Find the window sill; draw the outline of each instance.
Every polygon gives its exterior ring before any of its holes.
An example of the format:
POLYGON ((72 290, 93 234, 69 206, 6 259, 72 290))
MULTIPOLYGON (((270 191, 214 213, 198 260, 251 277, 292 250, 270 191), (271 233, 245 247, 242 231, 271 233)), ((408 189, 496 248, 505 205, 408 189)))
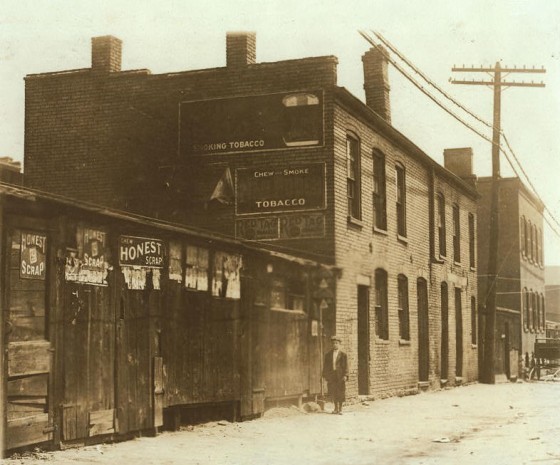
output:
POLYGON ((363 227, 363 222, 360 220, 356 218, 349 215, 348 217, 347 215, 347 223, 352 226, 358 228, 362 229, 363 227))
POLYGON ((397 235, 397 240, 402 243, 406 245, 408 245, 408 238, 405 236, 397 235))
POLYGON ((448 380, 446 379, 440 379, 440 383, 441 387, 443 387, 447 385, 448 384, 448 380))
POLYGON ((385 229, 381 229, 374 226, 373 228, 373 232, 377 234, 383 235, 387 236, 388 234, 387 230, 385 229))
POLYGON ((471 344, 471 347, 473 350, 478 348, 477 344, 471 344))
POLYGON ((453 262, 455 266, 461 267, 462 266, 460 261, 456 261, 454 260, 453 262))
POLYGON ((470 271, 475 272, 476 272, 476 267, 475 266, 471 266, 470 269, 470 271))
POLYGON ((384 345, 389 345, 390 341, 386 339, 381 339, 376 337, 375 342, 375 344, 384 345))
POLYGON ((440 257, 441 258, 435 257, 433 257, 432 260, 432 262, 438 264, 442 264, 446 263, 446 260, 445 260, 440 257))
POLYGON ((455 379, 455 384, 458 385, 462 384, 463 382, 463 377, 460 377, 456 376, 455 379))
POLYGON ((410 340, 400 339, 399 340, 399 346, 409 346, 411 345, 411 341, 410 340))

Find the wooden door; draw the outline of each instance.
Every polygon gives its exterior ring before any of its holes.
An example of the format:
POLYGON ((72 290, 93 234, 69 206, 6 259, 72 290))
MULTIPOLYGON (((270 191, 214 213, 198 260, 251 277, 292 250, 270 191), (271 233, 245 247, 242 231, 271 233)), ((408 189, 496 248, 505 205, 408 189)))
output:
POLYGON ((446 283, 442 283, 441 286, 441 362, 440 377, 443 381, 448 379, 449 353, 449 324, 448 301, 448 287, 446 283))
POLYGON ((455 308, 456 330, 456 377, 462 377, 463 369, 463 340, 462 301, 462 293, 460 288, 455 288, 455 308))
POLYGON ((154 332, 152 319, 155 311, 150 312, 151 304, 159 290, 130 290, 122 288, 118 310, 117 331, 117 368, 116 372, 117 384, 117 408, 118 428, 119 434, 150 429, 155 426, 154 413, 155 391, 160 389, 154 382, 153 354, 151 343, 151 336, 154 332))
POLYGON ((429 379, 429 321, 428 306, 427 283, 425 279, 421 278, 417 280, 417 297, 418 319, 418 345, 419 381, 422 382, 427 382, 429 379))
POLYGON ((358 395, 369 395, 369 375, 370 353, 370 329, 369 306, 369 286, 358 286, 358 374, 358 395))
POLYGON ((111 303, 109 287, 77 283, 66 283, 64 295, 64 311, 61 323, 63 334, 61 352, 64 369, 62 374, 64 398, 62 408, 62 440, 66 442, 104 434, 115 433, 115 322, 114 307, 111 303))
POLYGON ((27 445, 40 443, 52 439, 51 414, 48 407, 49 385, 49 377, 51 369, 51 345, 48 339, 47 321, 48 313, 46 294, 47 286, 47 235, 43 231, 14 228, 9 231, 6 241, 7 278, 4 284, 7 290, 7 304, 4 315, 7 349, 6 372, 7 382, 6 431, 5 446, 7 450, 27 445))

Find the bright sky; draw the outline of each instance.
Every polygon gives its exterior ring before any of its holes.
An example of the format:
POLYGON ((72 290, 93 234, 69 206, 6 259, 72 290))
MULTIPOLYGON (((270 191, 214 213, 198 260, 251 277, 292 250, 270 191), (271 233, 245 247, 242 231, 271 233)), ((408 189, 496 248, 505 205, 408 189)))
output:
MULTIPOLYGON (((310 56, 335 55, 339 60, 339 83, 363 100, 361 55, 370 47, 357 31, 378 30, 438 85, 487 121, 492 120, 492 91, 487 87, 451 85, 449 79, 491 78, 487 76, 450 72, 453 65, 493 66, 500 59, 503 66, 544 66, 548 72, 543 75, 510 75, 507 79, 545 81, 546 88, 509 88, 502 95, 502 127, 529 177, 550 211, 560 222, 560 149, 560 2, 549 0, 462 0, 427 0, 420 2, 397 0, 356 0, 344 2, 337 0, 221 0, 217 1, 169 0, 160 2, 141 0, 3 0, 0 16, 0 155, 23 161, 24 125, 24 78, 27 74, 90 67, 90 37, 111 34, 123 39, 123 69, 147 68, 157 73, 225 66, 225 35, 227 31, 248 30, 257 32, 257 62, 272 61, 310 56)), ((481 177, 491 175, 491 145, 465 128, 433 103, 392 69, 390 74, 393 124, 438 162, 443 163, 443 148, 471 146, 475 150, 474 172, 481 177)), ((545 264, 560 265, 560 238, 545 226, 545 264)), ((502 156, 502 176, 513 174, 502 156)), ((490 138, 492 131, 477 124, 490 138)))

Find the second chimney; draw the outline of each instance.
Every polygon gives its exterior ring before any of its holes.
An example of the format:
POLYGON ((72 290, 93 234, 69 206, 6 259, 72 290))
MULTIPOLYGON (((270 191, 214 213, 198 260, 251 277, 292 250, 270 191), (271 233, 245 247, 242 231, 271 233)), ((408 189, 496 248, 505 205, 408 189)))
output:
POLYGON ((103 36, 92 38, 92 70, 106 73, 117 72, 121 71, 122 45, 122 41, 114 36, 103 36))
POLYGON ((476 180, 476 176, 473 173, 473 151, 471 147, 466 147, 462 148, 454 148, 444 149, 444 167, 457 176, 468 182, 472 183, 476 180))
POLYGON ((237 68, 256 63, 256 33, 252 32, 228 32, 226 36, 226 59, 228 68, 237 68))
POLYGON ((388 76, 388 61, 386 57, 386 49, 381 46, 373 47, 362 56, 364 75, 364 85, 366 104, 373 110, 389 123, 391 123, 391 114, 389 92, 390 94, 390 88, 388 76))

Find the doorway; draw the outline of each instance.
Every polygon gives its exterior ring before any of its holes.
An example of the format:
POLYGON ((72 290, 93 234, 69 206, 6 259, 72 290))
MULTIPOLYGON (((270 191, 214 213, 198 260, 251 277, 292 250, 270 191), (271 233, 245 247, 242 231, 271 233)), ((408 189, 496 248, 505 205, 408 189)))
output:
POLYGON ((370 288, 367 286, 359 285, 358 288, 358 371, 358 395, 369 395, 369 374, 370 352, 370 332, 369 303, 369 294, 370 288))
POLYGON ((418 353, 419 375, 419 382, 427 382, 429 379, 429 323, 428 306, 427 283, 425 279, 419 278, 417 281, 417 298, 418 320, 418 353))
POLYGON ((455 307, 456 329, 456 377, 462 377, 463 369, 463 332, 462 309, 462 293, 460 288, 455 288, 455 307))

